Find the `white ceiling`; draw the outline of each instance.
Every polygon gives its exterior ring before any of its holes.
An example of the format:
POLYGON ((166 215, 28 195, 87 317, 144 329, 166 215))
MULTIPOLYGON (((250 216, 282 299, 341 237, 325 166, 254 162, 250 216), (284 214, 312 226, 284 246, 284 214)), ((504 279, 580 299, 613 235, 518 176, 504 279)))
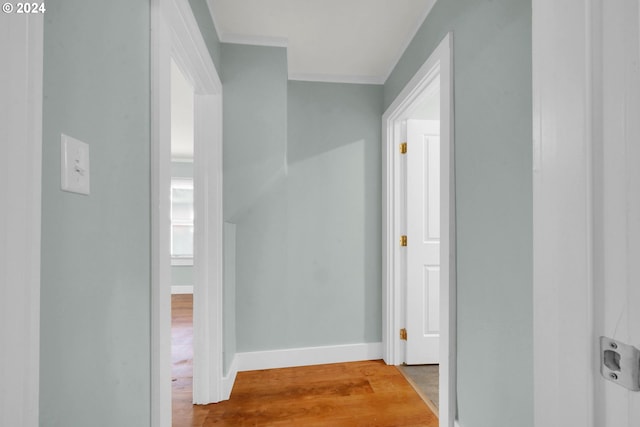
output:
POLYGON ((289 79, 300 80, 366 83, 382 84, 386 79, 429 12, 436 0, 207 0, 221 42, 288 47, 289 79))

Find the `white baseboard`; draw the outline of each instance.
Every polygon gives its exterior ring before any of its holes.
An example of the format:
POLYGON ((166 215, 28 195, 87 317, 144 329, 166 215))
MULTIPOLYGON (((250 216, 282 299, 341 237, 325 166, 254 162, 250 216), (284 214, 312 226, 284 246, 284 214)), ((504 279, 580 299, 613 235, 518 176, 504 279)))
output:
POLYGON ((454 423, 454 427, 461 427, 457 420, 455 420, 454 423))
POLYGON ((315 347, 297 348, 277 350, 237 353, 236 358, 238 362, 238 371, 244 371, 313 365, 368 360, 382 359, 382 342, 377 343, 368 343, 315 347))
POLYGON ((222 400, 228 400, 230 396, 238 371, 238 357, 236 353, 229 369, 229 371, 226 376, 223 377, 222 384, 222 394, 223 392, 222 400))
POLYGON ((189 285, 172 285, 171 288, 171 294, 193 294, 193 291, 194 287, 189 285))

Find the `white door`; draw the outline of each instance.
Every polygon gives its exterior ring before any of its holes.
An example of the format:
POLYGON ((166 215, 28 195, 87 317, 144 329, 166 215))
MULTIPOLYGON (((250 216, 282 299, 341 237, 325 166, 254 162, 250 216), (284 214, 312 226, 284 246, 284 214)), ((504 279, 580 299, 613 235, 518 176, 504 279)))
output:
POLYGON ((407 323, 406 364, 434 364, 439 362, 440 314, 439 310, 440 292, 440 122, 431 120, 407 120, 407 150, 406 157, 407 185, 406 189, 407 211, 407 323))
MULTIPOLYGON (((636 0, 608 0, 602 2, 602 55, 595 64, 601 64, 602 104, 602 144, 595 137, 594 168, 594 265, 596 338, 603 336, 640 348, 640 64, 640 2, 636 0)), ((625 373, 624 366, 621 372, 605 371, 595 379, 595 426, 627 427, 640 426, 640 391, 631 391, 619 385, 625 373)), ((639 386, 640 377, 635 371, 635 383, 639 386)), ((596 105, 600 104, 596 97, 596 105)))

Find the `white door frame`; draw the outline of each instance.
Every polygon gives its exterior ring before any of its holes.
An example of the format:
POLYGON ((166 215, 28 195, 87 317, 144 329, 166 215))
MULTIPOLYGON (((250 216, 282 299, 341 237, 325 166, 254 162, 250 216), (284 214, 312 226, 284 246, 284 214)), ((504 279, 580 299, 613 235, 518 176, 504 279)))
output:
POLYGON ((440 104, 441 114, 441 265, 440 322, 441 326, 439 412, 440 426, 452 427, 455 419, 456 409, 456 294, 454 149, 453 126, 453 70, 452 63, 453 35, 449 32, 383 115, 382 122, 383 148, 383 292, 383 358, 387 364, 397 365, 403 362, 402 348, 399 332, 405 321, 402 317, 404 273, 403 258, 399 243, 403 216, 399 146, 404 136, 401 129, 402 121, 407 119, 411 109, 425 94, 431 82, 439 75, 441 87, 440 104))
POLYGON ((594 381, 598 366, 594 319, 592 180, 592 161, 594 130, 597 124, 594 118, 594 60, 597 52, 598 14, 597 1, 569 0, 559 2, 555 0, 533 0, 533 215, 533 252, 534 426, 539 427, 557 427, 569 425, 594 427, 594 381))
POLYGON ((171 427, 171 352, 170 248, 169 194, 171 153, 170 126, 170 59, 174 60, 194 88, 194 200, 195 225, 198 231, 194 238, 194 356, 193 401, 199 404, 217 402, 228 398, 223 387, 222 352, 222 304, 223 262, 222 229, 223 224, 222 201, 222 85, 188 2, 181 0, 153 0, 151 4, 152 21, 151 60, 151 114, 152 238, 152 335, 151 339, 152 347, 152 426, 171 427))
MULTIPOLYGON (((622 6, 617 2, 602 0, 533 0, 533 184, 534 278, 533 282, 534 310, 534 423, 535 427, 575 426, 596 427, 602 425, 603 411, 610 411, 607 421, 620 417, 616 427, 626 425, 631 414, 627 406, 631 401, 621 397, 617 411, 612 410, 604 392, 599 365, 599 335, 604 332, 605 306, 619 299, 620 295, 606 296, 604 288, 615 284, 604 281, 612 277, 625 279, 627 272, 602 272, 610 265, 601 254, 606 250, 608 256, 615 256, 617 248, 604 246, 609 242, 602 228, 612 218, 601 211, 604 192, 609 191, 610 200, 620 200, 612 191, 621 178, 609 175, 604 165, 616 161, 616 143, 633 138, 632 128, 624 128, 626 122, 635 118, 636 111, 629 109, 624 98, 622 105, 611 103, 611 97, 627 90, 612 86, 611 67, 604 68, 604 61, 624 54, 624 36, 613 35, 606 25, 618 25, 617 19, 625 11, 608 9, 622 6), (612 135, 620 139, 610 146, 612 135)), ((621 228, 630 227, 633 221, 629 219, 621 228)), ((625 153, 632 159, 635 153, 630 150, 625 153)), ((626 187, 614 190, 624 192, 626 187)))
POLYGON ((0 180, 0 305, 0 340, 4 349, 0 352, 0 372, 2 379, 0 394, 0 425, 36 427, 39 421, 40 301, 42 132, 43 76, 43 18, 41 14, 20 15, 1 13, 0 18, 0 56, 4 64, 0 68, 0 169, 2 176, 0 180))

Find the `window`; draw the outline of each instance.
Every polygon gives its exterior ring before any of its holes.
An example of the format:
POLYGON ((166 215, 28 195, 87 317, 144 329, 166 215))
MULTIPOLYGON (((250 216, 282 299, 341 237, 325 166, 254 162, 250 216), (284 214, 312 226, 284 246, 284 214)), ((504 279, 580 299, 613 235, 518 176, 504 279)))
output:
POLYGON ((192 179, 172 179, 171 186, 171 251, 172 265, 193 265, 193 246, 194 224, 194 210, 193 183, 192 179))

